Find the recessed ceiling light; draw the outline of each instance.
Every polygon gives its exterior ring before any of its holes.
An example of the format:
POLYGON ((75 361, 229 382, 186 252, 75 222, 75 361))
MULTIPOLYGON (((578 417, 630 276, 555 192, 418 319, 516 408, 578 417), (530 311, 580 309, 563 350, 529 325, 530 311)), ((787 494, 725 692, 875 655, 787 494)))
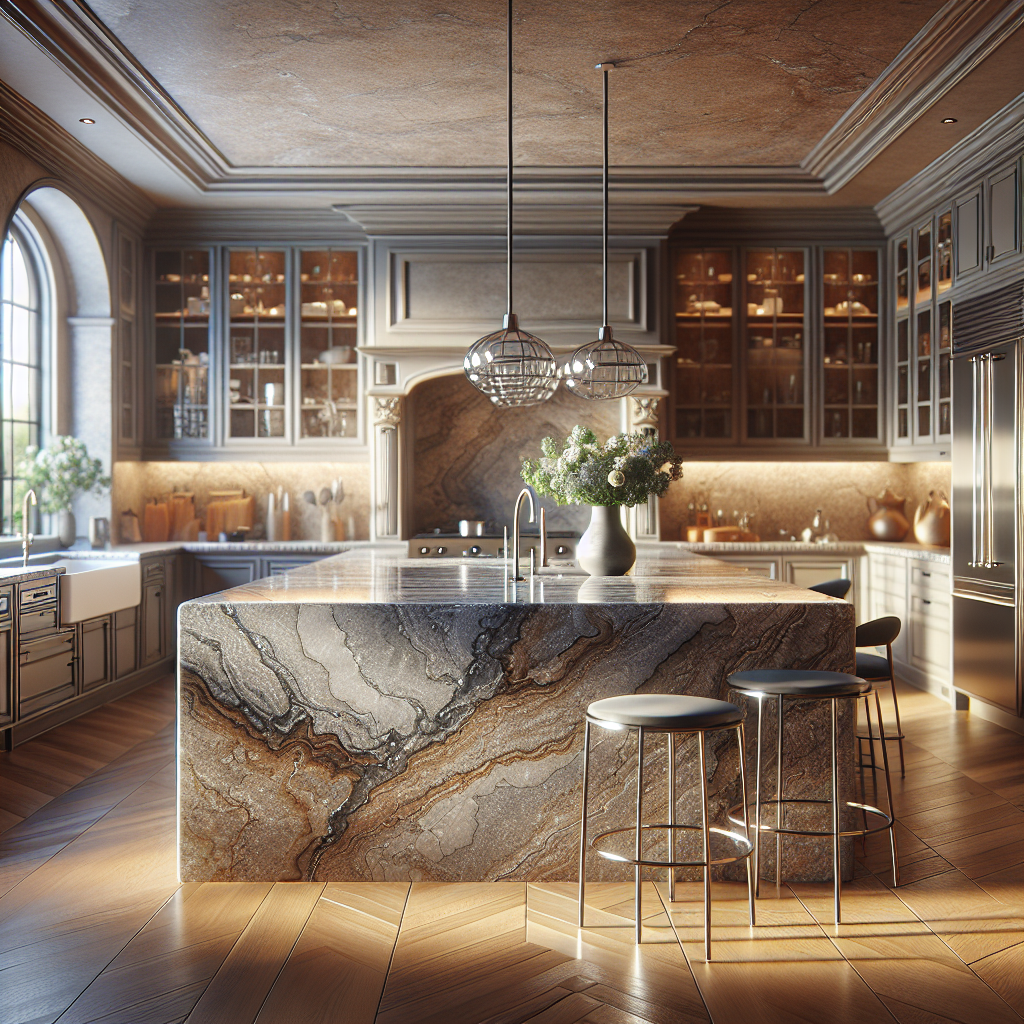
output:
POLYGON ((941 123, 946 124, 950 124, 957 123, 958 119, 951 117, 943 118, 941 123))
POLYGON ((94 119, 88 118, 80 118, 80 123, 91 125, 96 123, 94 119))

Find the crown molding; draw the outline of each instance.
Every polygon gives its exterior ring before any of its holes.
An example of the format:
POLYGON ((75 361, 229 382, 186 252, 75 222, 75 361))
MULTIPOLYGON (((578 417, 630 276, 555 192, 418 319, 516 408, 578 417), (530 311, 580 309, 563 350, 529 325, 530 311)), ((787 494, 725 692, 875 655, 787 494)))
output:
POLYGON ((366 232, 343 215, 323 207, 318 208, 262 210, 255 217, 252 209, 165 208, 156 212, 147 225, 144 239, 148 243, 214 244, 297 243, 315 245, 366 244, 366 232))
POLYGON ((0 80, 0 139, 32 159, 48 172, 55 180, 85 195, 112 216, 139 232, 157 209, 150 199, 41 111, 0 80))
POLYGON ((985 173, 1016 158, 1024 147, 1024 94, 1021 94, 986 122, 879 202, 874 208, 886 233, 890 235, 977 182, 985 173))
POLYGON ((951 0, 936 13, 800 163, 804 170, 822 180, 829 194, 839 190, 877 157, 936 101, 971 72, 1024 23, 1024 2, 1020 0, 951 0))
POLYGON ((709 205, 692 214, 674 229, 671 235, 672 242, 680 245, 704 243, 761 244, 812 244, 816 243, 879 244, 885 242, 885 232, 875 210, 869 207, 843 207, 800 209, 751 209, 713 206, 709 205))

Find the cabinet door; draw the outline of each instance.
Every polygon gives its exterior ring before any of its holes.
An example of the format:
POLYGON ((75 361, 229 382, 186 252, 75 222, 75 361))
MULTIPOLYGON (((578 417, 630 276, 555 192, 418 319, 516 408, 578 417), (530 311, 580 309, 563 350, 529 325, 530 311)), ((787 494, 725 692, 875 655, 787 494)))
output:
MULTIPOLYGON (((843 558, 788 556, 784 561, 784 577, 787 582, 806 589, 811 586, 835 579, 853 579, 852 560, 843 558)), ((847 599, 853 604, 855 597, 852 587, 847 599)))
POLYGON ((745 377, 745 404, 744 432, 747 442, 768 445, 806 443, 810 441, 808 409, 808 366, 806 358, 806 254, 804 250, 766 249, 745 252, 746 310, 743 349, 745 377))
POLYGON ((0 724, 6 724, 13 720, 13 695, 12 691, 13 677, 11 658, 12 649, 11 644, 13 632, 9 627, 0 631, 0 724))
POLYGON ((989 264, 1000 263, 1020 251, 1020 222, 1018 168, 1015 162, 1011 167, 1003 169, 988 178, 988 249, 987 256, 989 264))
POLYGON ((200 573, 201 595, 213 594, 252 582, 257 576, 259 559, 255 556, 247 557, 240 556, 236 557, 220 556, 206 557, 200 556, 200 573))
POLYGON ((982 263, 981 243, 982 211, 980 186, 958 198, 954 203, 955 225, 955 262, 957 280, 969 277, 980 271, 982 263))
POLYGON ((119 679, 136 671, 138 667, 138 633, 139 611, 136 607, 116 611, 113 616, 114 638, 114 665, 115 677, 119 679))
POLYGON ((109 682, 112 677, 112 621, 110 616, 81 622, 79 629, 79 690, 84 692, 109 682))
POLYGON ((951 633, 951 599, 949 595, 935 591, 927 593, 912 593, 910 597, 908 633, 911 665, 945 679, 949 674, 951 633))
POLYGON ((73 697, 75 693, 74 672, 74 652, 75 630, 70 629, 36 641, 26 643, 19 641, 19 718, 53 706, 73 697))
POLYGON ((280 575, 296 568, 306 565, 323 557, 319 555, 304 557, 280 557, 263 559, 260 568, 260 578, 271 576, 280 575))
POLYGON ((167 653, 166 636, 166 592, 164 582, 146 584, 143 589, 142 602, 142 624, 141 661, 143 667, 163 659, 167 653))
POLYGON ((278 445, 290 438, 289 413, 292 406, 287 354, 289 346, 288 309, 290 298, 287 282, 287 251, 253 248, 233 250, 228 255, 228 285, 227 308, 229 329, 224 363, 228 366, 227 387, 223 390, 226 412, 226 438, 229 443, 277 440, 278 445))

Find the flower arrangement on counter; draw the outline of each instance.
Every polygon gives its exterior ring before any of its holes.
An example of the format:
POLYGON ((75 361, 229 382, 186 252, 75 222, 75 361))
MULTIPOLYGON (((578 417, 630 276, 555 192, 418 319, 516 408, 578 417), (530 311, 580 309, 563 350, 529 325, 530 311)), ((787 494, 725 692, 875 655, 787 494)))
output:
POLYGON ((85 443, 73 436, 59 434, 45 447, 30 446, 26 450, 27 459, 19 469, 28 487, 40 490, 39 509, 47 513, 70 512, 77 495, 90 492, 99 494, 108 489, 111 483, 110 477, 104 475, 101 460, 89 456, 85 443))
POLYGON ((524 460, 521 473, 523 480, 535 488, 538 494, 553 497, 560 505, 581 504, 595 506, 634 506, 646 502, 651 495, 659 496, 665 493, 671 483, 682 478, 682 461, 671 444, 640 433, 614 435, 601 445, 590 428, 577 425, 562 443, 546 436, 541 443, 542 456, 537 460, 524 460))

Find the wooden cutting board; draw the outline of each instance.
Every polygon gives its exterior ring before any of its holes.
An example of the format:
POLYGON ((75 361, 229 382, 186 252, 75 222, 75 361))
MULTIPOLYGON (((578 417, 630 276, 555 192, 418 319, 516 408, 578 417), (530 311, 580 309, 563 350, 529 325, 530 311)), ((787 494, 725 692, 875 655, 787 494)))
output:
POLYGON ((143 540, 147 542, 163 542, 168 540, 170 536, 170 514, 167 502, 154 502, 145 504, 142 530, 143 540))

